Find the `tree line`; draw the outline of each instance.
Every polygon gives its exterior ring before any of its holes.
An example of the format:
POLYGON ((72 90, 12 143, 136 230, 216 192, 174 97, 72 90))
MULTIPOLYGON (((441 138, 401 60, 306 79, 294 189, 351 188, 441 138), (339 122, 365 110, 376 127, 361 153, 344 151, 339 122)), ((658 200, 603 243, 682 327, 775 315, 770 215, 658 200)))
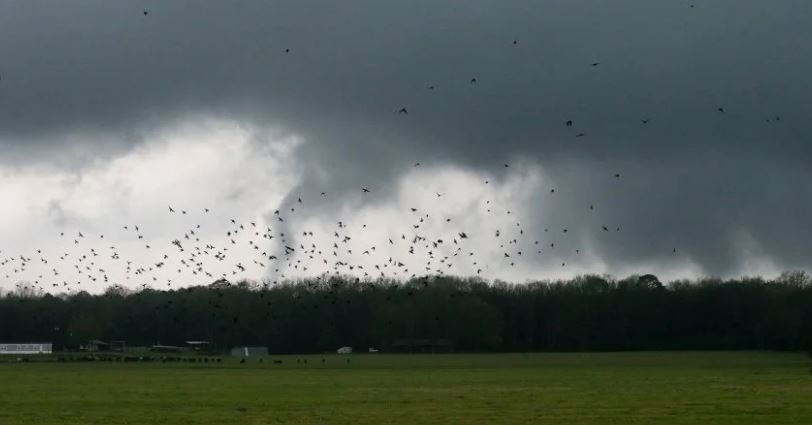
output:
POLYGON ((808 350, 812 347, 812 278, 803 272, 792 272, 770 280, 757 277, 725 280, 712 278, 664 283, 651 274, 617 280, 607 276, 583 275, 568 281, 544 281, 520 284, 443 276, 415 278, 406 282, 390 280, 360 280, 353 277, 321 277, 270 285, 247 281, 232 283, 221 279, 209 285, 172 290, 143 289, 135 292, 114 285, 102 293, 42 294, 24 284, 0 297, 0 342, 53 342, 56 349, 75 349, 87 340, 124 340, 129 345, 182 345, 186 340, 210 341, 217 351, 244 345, 268 346, 271 353, 319 353, 349 345, 365 351, 370 346, 384 351, 413 350, 416 345, 446 347, 459 351, 572 351, 753 349, 808 350))

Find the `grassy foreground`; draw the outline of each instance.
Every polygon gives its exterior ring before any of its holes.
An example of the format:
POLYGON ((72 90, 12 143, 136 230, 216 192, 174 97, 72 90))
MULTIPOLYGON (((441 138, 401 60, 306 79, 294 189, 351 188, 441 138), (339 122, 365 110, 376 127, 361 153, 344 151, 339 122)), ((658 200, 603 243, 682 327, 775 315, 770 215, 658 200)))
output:
POLYGON ((812 423, 812 378, 809 361, 803 354, 759 352, 645 352, 641 353, 435 355, 273 356, 284 364, 253 360, 243 365, 232 359, 220 364, 30 363, 0 363, 0 425, 61 424, 352 424, 789 424, 812 423), (295 361, 307 358, 307 365, 295 361))

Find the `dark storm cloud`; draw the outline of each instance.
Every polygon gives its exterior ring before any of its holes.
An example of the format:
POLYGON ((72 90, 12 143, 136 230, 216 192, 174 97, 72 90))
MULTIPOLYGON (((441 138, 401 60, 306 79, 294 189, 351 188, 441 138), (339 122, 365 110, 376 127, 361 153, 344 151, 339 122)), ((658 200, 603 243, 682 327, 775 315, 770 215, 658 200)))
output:
POLYGON ((382 189, 414 162, 453 162, 498 174, 502 163, 524 157, 542 164, 551 184, 560 188, 556 199, 538 195, 539 228, 583 217, 570 225, 589 235, 609 265, 633 261, 668 261, 673 246, 712 273, 733 273, 741 259, 729 237, 743 228, 783 267, 810 266, 802 256, 812 245, 803 235, 804 219, 812 214, 809 143, 812 83, 811 6, 804 0, 770 2, 729 0, 695 2, 603 1, 419 1, 415 2, 239 1, 97 2, 16 1, 0 3, 0 141, 6 161, 57 161, 63 151, 88 149, 96 156, 128 149, 147 138, 151 130, 200 113, 228 116, 300 135, 306 142, 299 153, 306 166, 301 191, 329 191, 335 200, 365 184, 382 189), (599 226, 623 225, 622 237, 607 240, 599 226), (598 220, 581 212, 589 204, 597 205, 598 220))

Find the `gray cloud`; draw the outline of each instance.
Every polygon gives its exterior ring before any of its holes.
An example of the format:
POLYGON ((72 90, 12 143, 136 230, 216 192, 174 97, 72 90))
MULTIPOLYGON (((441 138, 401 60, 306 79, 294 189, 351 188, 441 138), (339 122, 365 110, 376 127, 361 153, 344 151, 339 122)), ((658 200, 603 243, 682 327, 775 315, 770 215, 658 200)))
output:
POLYGON ((537 231, 568 226, 590 240, 607 264, 670 262, 673 247, 711 273, 735 273, 744 261, 733 236, 746 231, 782 267, 810 267, 803 255, 812 245, 801 229, 812 212, 808 115, 812 114, 811 6, 803 0, 773 2, 729 0, 661 4, 639 0, 513 1, 419 2, 235 1, 114 2, 87 0, 68 4, 38 1, 3 2, 0 6, 0 144, 6 163, 46 162, 79 169, 86 160, 125 152, 149 139, 155 130, 203 114, 218 115, 295 134, 306 141, 297 151, 304 168, 302 183, 290 196, 328 191, 335 205, 361 186, 373 186, 382 193, 414 162, 460 164, 500 178, 503 163, 522 159, 540 164, 557 194, 539 193, 533 204, 539 220, 527 225, 537 231), (623 231, 605 235, 601 226, 621 226, 623 231))

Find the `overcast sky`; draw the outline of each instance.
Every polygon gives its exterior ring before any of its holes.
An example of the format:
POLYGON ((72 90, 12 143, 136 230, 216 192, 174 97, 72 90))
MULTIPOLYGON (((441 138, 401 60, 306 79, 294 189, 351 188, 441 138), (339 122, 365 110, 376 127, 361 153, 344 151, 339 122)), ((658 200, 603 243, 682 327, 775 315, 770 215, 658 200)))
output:
POLYGON ((0 287, 7 289, 24 280, 49 290, 102 289, 109 284, 168 286, 207 283, 219 276, 277 279, 332 271, 401 277, 437 272, 519 281, 573 276, 582 273, 654 273, 666 279, 702 276, 773 275, 783 270, 810 269, 812 200, 812 121, 812 4, 805 0, 718 0, 655 2, 640 0, 356 1, 71 1, 0 1, 0 287), (169 242, 183 241, 183 252, 169 242))

